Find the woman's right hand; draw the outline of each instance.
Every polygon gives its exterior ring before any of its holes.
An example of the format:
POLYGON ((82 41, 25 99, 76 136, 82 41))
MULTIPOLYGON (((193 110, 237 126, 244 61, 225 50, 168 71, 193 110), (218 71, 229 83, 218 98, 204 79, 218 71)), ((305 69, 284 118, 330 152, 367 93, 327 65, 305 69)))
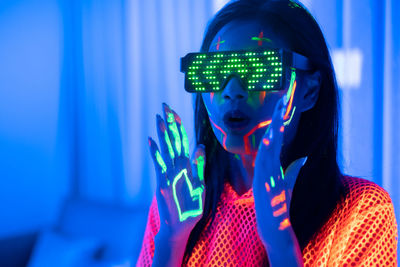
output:
POLYGON ((155 141, 149 137, 150 152, 155 166, 157 180, 156 197, 158 206, 160 221, 160 227, 159 234, 170 241, 180 242, 188 239, 190 233, 202 216, 205 197, 205 183, 204 179, 205 161, 205 150, 203 145, 199 145, 196 149, 191 160, 189 154, 189 144, 187 135, 180 118, 176 113, 165 104, 163 104, 164 120, 157 114, 157 130, 161 152, 155 141))

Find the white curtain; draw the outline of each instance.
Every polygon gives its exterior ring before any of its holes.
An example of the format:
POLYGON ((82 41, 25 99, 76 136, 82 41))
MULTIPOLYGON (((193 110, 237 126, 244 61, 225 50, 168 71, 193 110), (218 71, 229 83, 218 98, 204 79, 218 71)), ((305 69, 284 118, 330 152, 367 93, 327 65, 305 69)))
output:
POLYGON ((191 95, 184 91, 183 75, 180 71, 180 58, 190 52, 199 51, 207 21, 211 18, 213 5, 210 0, 195 1, 181 0, 162 1, 152 0, 143 1, 139 0, 132 0, 126 5, 129 12, 127 23, 129 33, 127 38, 129 70, 128 79, 129 90, 126 98, 127 106, 127 153, 128 159, 126 169, 126 181, 127 197, 130 201, 144 205, 149 204, 155 188, 155 174, 153 164, 148 151, 147 137, 152 136, 154 140, 158 140, 155 125, 155 117, 157 113, 162 114, 161 103, 166 102, 181 116, 183 123, 187 130, 192 150, 194 145, 193 132, 193 108, 191 95))

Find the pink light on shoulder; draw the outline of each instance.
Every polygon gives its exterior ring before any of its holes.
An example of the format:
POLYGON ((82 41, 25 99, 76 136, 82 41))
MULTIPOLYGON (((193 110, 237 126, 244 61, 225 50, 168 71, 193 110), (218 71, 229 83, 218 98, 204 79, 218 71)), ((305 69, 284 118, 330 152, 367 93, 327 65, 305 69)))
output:
POLYGON ((224 132, 222 128, 215 123, 213 122, 211 118, 209 118, 210 121, 214 126, 216 128, 222 133, 224 137, 223 138, 223 146, 225 150, 227 150, 226 145, 227 134, 224 132))
POLYGON ((249 137, 257 130, 264 127, 269 126, 267 125, 271 124, 272 120, 269 120, 261 122, 248 132, 244 137, 244 141, 245 149, 246 153, 250 154, 250 142, 249 137))
POLYGON ((210 94, 210 98, 211 104, 212 104, 214 96, 214 92, 211 92, 210 94))

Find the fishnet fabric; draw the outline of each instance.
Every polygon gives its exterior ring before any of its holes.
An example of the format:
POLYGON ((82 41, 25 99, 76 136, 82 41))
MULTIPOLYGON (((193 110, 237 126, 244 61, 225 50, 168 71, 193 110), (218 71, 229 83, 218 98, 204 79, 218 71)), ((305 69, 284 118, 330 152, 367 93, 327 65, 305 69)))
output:
MULTIPOLYGON (((397 226, 392 203, 390 197, 387 192, 376 184, 364 179, 352 177, 344 177, 343 182, 346 194, 338 203, 330 218, 312 238, 303 251, 304 266, 397 266, 396 250, 397 246, 397 226)), ((234 191, 230 184, 226 183, 218 205, 215 219, 213 223, 208 225, 202 233, 199 240, 195 246, 187 266, 268 266, 268 259, 263 245, 257 233, 253 193, 252 189, 240 196, 234 191)), ((154 196, 150 209, 142 247, 137 266, 151 266, 154 253, 154 238, 160 227, 156 198, 154 196)))

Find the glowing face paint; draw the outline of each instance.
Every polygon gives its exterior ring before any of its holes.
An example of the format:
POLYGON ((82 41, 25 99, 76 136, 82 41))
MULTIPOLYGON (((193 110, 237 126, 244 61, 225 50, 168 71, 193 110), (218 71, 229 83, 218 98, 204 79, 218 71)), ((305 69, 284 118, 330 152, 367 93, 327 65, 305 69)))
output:
POLYGON ((174 137, 176 151, 177 151, 179 157, 181 154, 181 146, 182 148, 181 140, 180 138, 178 129, 175 121, 175 117, 173 113, 169 113, 168 112, 167 117, 168 126, 171 132, 174 137))
POLYGON ((209 119, 213 126, 219 130, 221 132, 223 141, 223 146, 226 151, 227 149, 226 144, 227 134, 223 131, 221 127, 220 127, 212 121, 210 117, 209 118, 209 119))
POLYGON ((187 218, 192 217, 196 217, 202 214, 203 208, 202 196, 203 188, 201 187, 194 189, 193 188, 192 184, 187 174, 187 169, 183 169, 178 175, 176 175, 174 179, 172 184, 173 194, 176 206, 178 211, 179 217, 179 219, 181 222, 186 220, 187 218), (190 210, 182 212, 181 206, 178 199, 176 190, 176 186, 177 182, 181 179, 184 179, 189 189, 190 195, 193 201, 198 201, 198 208, 193 210, 190 210))
POLYGON ((167 169, 166 165, 164 161, 159 152, 160 151, 156 151, 155 156, 156 156, 156 160, 161 168, 162 169, 162 173, 166 173, 167 169))
POLYGON ((269 146, 270 142, 269 139, 265 138, 263 138, 263 143, 267 146, 269 146))
POLYGON ((294 95, 296 88, 297 83, 296 82, 296 72, 293 70, 292 69, 291 75, 291 79, 289 88, 287 92, 286 98, 290 100, 289 101, 285 116, 284 115, 284 120, 286 120, 289 118, 288 115, 290 112, 292 108, 293 101, 294 95))
POLYGON ((262 46, 264 40, 265 41, 271 43, 272 43, 271 39, 267 38, 264 38, 263 35, 263 31, 261 31, 258 37, 252 37, 251 40, 259 41, 258 42, 258 46, 262 46))
POLYGON ((284 174, 282 166, 280 166, 280 168, 282 180, 284 180, 284 174))
POLYGON ((196 159, 196 163, 198 176, 201 182, 202 181, 204 180, 204 169, 205 161, 203 156, 200 156, 196 159))
POLYGON ((182 143, 185 157, 189 158, 189 143, 186 131, 185 130, 185 129, 181 123, 180 128, 182 135, 182 143))
POLYGON ((220 44, 225 43, 225 40, 223 41, 222 42, 220 37, 218 37, 218 40, 216 44, 215 43, 216 47, 216 50, 219 50, 220 46, 220 44))
POLYGON ((256 146, 255 139, 255 135, 252 135, 252 143, 254 149, 256 146))
POLYGON ((246 153, 250 154, 250 143, 249 136, 251 135, 257 130, 261 128, 263 128, 269 125, 272 121, 273 120, 269 120, 267 121, 261 122, 248 132, 243 138, 244 140, 244 144, 246 153))
POLYGON ((266 96, 266 91, 261 91, 263 92, 260 92, 259 96, 260 104, 263 104, 266 96))
POLYGON ((301 8, 301 6, 297 3, 293 1, 290 1, 289 6, 289 7, 294 8, 301 8))
POLYGON ((284 122, 284 126, 286 126, 290 124, 293 117, 295 113, 296 107, 295 105, 293 109, 293 110, 289 119, 290 120, 288 120, 284 122))

